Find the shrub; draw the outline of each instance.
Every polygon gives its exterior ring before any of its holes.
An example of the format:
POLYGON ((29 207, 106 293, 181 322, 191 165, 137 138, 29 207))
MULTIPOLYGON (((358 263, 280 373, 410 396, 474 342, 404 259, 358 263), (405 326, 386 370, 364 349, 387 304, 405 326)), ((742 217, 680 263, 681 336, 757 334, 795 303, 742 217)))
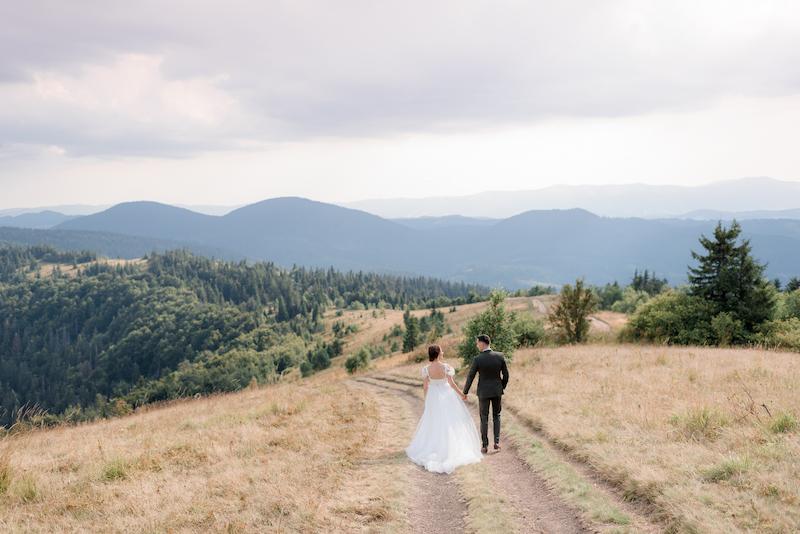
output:
POLYGON ((616 312, 628 314, 634 313, 639 307, 650 299, 650 294, 642 290, 637 290, 632 287, 627 287, 622 293, 622 297, 611 305, 610 309, 616 312))
POLYGON ((490 335, 492 348, 505 354, 506 358, 511 358, 516 344, 516 335, 513 324, 516 318, 516 314, 507 312, 503 303, 507 293, 500 291, 493 291, 490 296, 489 308, 469 320, 463 331, 464 336, 458 347, 458 353, 466 365, 471 365, 473 359, 477 353, 476 342, 476 337, 481 334, 490 335))
POLYGON ((361 370, 369 368, 370 356, 368 351, 363 348, 355 354, 348 357, 345 362, 345 368, 349 374, 353 374, 361 370))
POLYGON ((625 340, 688 345, 704 345, 713 344, 715 336, 711 326, 712 306, 701 298, 689 295, 681 291, 669 290, 654 297, 640 307, 631 317, 621 335, 625 340))
POLYGON ((711 328, 713 332, 716 343, 721 346, 729 346, 733 344, 743 342, 747 337, 742 321, 738 319, 730 312, 722 312, 711 318, 711 328))
POLYGON ((781 295, 779 300, 778 309, 776 314, 776 318, 781 319, 800 318, 800 289, 799 289, 781 295))
POLYGON ((612 309, 612 306, 623 298, 623 288, 616 281, 612 283, 608 283, 604 286, 594 288, 599 308, 605 310, 612 309))
POLYGON ((533 347, 542 341, 545 336, 545 329, 542 321, 536 319, 528 314, 518 314, 512 324, 515 335, 515 342, 517 347, 533 347))
POLYGON ((561 337, 569 343, 580 343, 586 340, 590 326, 588 319, 589 315, 596 309, 596 298, 594 293, 584 286, 583 280, 578 279, 575 284, 574 288, 568 284, 564 285, 558 302, 551 311, 548 319, 553 326, 560 331, 561 337))
POLYGON ((785 320, 774 320, 762 325, 760 333, 756 337, 757 341, 771 347, 796 351, 800 351, 800 318, 793 317, 785 320))

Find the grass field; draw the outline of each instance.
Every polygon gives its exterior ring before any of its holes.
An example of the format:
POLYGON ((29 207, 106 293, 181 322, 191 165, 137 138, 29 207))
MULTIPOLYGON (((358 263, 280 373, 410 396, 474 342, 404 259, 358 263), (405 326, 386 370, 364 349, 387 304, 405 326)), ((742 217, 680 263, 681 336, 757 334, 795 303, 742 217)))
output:
POLYGON ((373 405, 352 401, 341 382, 322 379, 181 402, 114 420, 14 435, 0 442, 0 532, 260 532, 324 531, 337 517, 325 503, 362 449, 366 435, 375 429, 376 413, 373 405))
POLYGON ((800 413, 800 355, 793 353, 724 349, 592 345, 520 351, 514 359, 507 405, 570 453, 593 467, 604 478, 614 482, 629 498, 641 500, 669 524, 681 530, 704 532, 796 532, 800 526, 800 441, 797 418, 800 413))
MULTIPOLYGON (((300 381, 295 373, 278 385, 152 407, 122 418, 83 425, 17 433, 0 439, 0 532, 221 532, 408 531, 414 472, 401 453, 416 418, 408 406, 386 394, 376 395, 349 380, 338 358, 331 369, 300 381)), ((593 476, 670 532, 796 532, 800 526, 800 389, 798 354, 755 350, 601 344, 518 350, 510 366, 512 377, 503 406, 537 434, 536 438, 510 426, 511 437, 534 468, 558 461, 553 455, 537 460, 541 440, 567 453, 573 468, 552 465, 544 475, 556 486, 591 489, 593 476)), ((371 311, 347 311, 335 318, 360 326, 346 344, 346 354, 377 341, 394 325, 402 322, 401 312, 389 310, 373 318, 371 311)), ((419 365, 398 353, 372 361, 372 372, 419 378, 419 365)), ((451 364, 459 365, 453 350, 461 326, 484 304, 472 304, 444 314, 454 333, 441 340, 451 364)), ((594 339, 605 339, 625 322, 619 314, 598 314, 593 321, 594 339)), ((473 470, 457 476, 462 497, 468 502, 489 472, 473 470)), ((548 299, 509 299, 510 308, 543 316, 548 299)), ((466 523, 474 533, 487 530, 474 525, 488 524, 483 507, 469 505, 466 523)), ((597 498, 577 495, 590 509, 597 498)))

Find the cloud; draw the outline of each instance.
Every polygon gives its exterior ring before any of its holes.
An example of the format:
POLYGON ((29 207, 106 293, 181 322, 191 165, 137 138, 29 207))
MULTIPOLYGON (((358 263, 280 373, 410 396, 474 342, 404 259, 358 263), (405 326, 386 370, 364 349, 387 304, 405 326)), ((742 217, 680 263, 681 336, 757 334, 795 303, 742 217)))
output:
POLYGON ((330 2, 295 0, 291 2, 194 2, 186 4, 155 2, 105 3, 9 2, 0 7, 0 47, 7 52, 0 57, 0 144, 58 146, 71 155, 182 155, 269 142, 330 137, 371 137, 526 124, 556 117, 615 117, 702 108, 725 96, 776 97, 800 93, 800 8, 792 1, 645 1, 641 0, 540 2, 509 1, 373 2, 349 0, 330 2))

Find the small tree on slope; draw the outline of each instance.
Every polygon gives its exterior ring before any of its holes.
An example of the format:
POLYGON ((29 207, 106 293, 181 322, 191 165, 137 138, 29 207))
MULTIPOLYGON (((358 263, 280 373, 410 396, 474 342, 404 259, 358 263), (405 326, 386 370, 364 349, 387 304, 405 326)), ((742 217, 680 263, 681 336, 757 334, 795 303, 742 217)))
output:
POLYGON ((588 335, 590 325, 588 319, 589 315, 596 309, 596 298, 593 292, 585 286, 583 280, 579 279, 575 284, 574 288, 568 284, 563 286, 559 300, 549 314, 549 322, 560 331, 561 336, 569 343, 580 343, 585 341, 588 335))

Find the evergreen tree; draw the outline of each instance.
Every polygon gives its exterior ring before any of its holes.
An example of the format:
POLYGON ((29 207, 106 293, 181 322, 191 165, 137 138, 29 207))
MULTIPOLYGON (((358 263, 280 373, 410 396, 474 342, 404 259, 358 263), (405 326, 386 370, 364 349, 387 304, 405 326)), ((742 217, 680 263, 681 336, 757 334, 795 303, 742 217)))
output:
POLYGON ((739 320, 746 333, 752 333, 760 325, 772 317, 775 306, 775 290, 763 276, 764 266, 760 264, 752 257, 749 240, 739 240, 741 226, 734 220, 729 228, 725 228, 720 221, 714 230, 713 239, 702 235, 699 241, 705 250, 705 255, 692 251, 692 257, 698 262, 697 266, 689 268, 688 278, 691 285, 691 293, 711 303, 714 309, 714 314, 729 313, 733 321, 739 320))
POLYGON ((503 353, 509 359, 513 356, 513 352, 517 345, 517 333, 514 327, 516 320, 516 314, 506 311, 504 304, 506 293, 502 291, 493 291, 490 295, 489 307, 469 320, 464 329, 464 335, 458 349, 459 354, 466 365, 470 365, 477 352, 476 339, 479 334, 487 334, 491 340, 491 345, 493 349, 503 353))
POLYGON ((790 293, 800 288, 800 277, 792 277, 787 283, 784 288, 784 292, 790 293))
POLYGON ((403 352, 406 353, 413 351, 419 344, 419 337, 420 333, 419 326, 419 321, 416 317, 412 316, 409 310, 406 310, 403 317, 405 328, 405 334, 403 340, 403 352))
POLYGON ((580 343, 585 341, 588 335, 590 325, 588 319, 589 315, 596 309, 596 299, 594 294, 589 288, 585 287, 583 280, 578 279, 574 287, 568 284, 563 286, 559 300, 550 313, 548 318, 551 324, 561 331, 562 335, 567 342, 574 343, 580 343))

